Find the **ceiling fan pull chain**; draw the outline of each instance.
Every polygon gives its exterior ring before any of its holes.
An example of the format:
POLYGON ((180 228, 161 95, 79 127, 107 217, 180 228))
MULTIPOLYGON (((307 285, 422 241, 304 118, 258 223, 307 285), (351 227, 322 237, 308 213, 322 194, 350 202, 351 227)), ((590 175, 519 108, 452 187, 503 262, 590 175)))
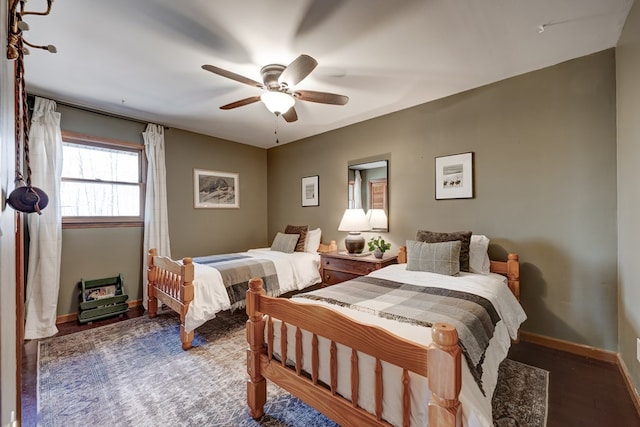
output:
POLYGON ((275 125, 275 129, 274 133, 276 137, 276 144, 279 144, 279 140, 277 135, 278 127, 278 114, 276 114, 274 115, 275 125))

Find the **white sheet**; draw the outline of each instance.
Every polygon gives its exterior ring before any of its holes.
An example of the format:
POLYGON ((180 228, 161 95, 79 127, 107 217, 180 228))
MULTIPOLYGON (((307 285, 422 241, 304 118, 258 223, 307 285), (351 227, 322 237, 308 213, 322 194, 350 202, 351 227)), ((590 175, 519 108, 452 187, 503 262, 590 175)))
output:
MULTIPOLYGON (((491 400, 496 385, 499 364, 506 356, 511 342, 509 337, 516 338, 519 325, 526 319, 526 314, 507 286, 505 277, 495 274, 485 275, 469 273, 462 273, 457 277, 446 276, 422 272, 406 271, 406 263, 386 267, 369 274, 372 276, 422 286, 439 286, 478 294, 490 300, 494 305, 502 320, 496 325, 494 335, 489 344, 483 366, 482 384, 486 394, 484 396, 473 378, 463 356, 462 369, 462 387, 460 399, 462 405, 463 425, 471 427, 484 427, 492 425, 492 415, 491 400)), ((380 326, 404 338, 426 345, 431 343, 431 329, 394 321, 336 305, 321 303, 329 307, 364 323, 380 326)), ((394 425, 402 425, 402 409, 398 398, 401 394, 400 369, 384 363, 383 372, 385 385, 383 403, 383 413, 385 418, 394 425)), ((430 392, 425 378, 412 375, 412 426, 427 426, 426 405, 430 398, 430 392)), ((339 370, 338 392, 349 399, 350 395, 349 379, 350 375, 350 350, 338 344, 339 370)), ((374 408, 374 380, 371 376, 360 380, 360 406, 372 412, 374 408)), ((362 355, 359 359, 360 372, 373 372, 374 360, 370 357, 362 355)), ((328 383, 329 373, 328 366, 324 365, 319 368, 320 379, 328 383)), ((311 365, 310 352, 304 353, 303 369, 309 370, 311 365)), ((320 338, 321 353, 328 354, 329 342, 320 338)), ((288 344, 293 347, 295 341, 294 330, 288 329, 288 344)), ((309 333, 303 333, 304 346, 310 345, 311 338, 309 333)), ((296 301, 307 303, 320 303, 297 297, 296 301)), ((280 327, 275 327, 276 339, 278 343, 280 327)), ((290 347, 287 354, 295 354, 295 349, 290 347)))
MULTIPOLYGON (((202 264, 194 263, 194 298, 189 307, 185 320, 185 328, 188 333, 212 318, 220 311, 229 310, 231 306, 220 272, 216 268, 202 264)), ((270 250, 270 248, 250 249, 240 254, 259 259, 265 259, 273 261, 278 278, 281 293, 302 289, 322 281, 319 273, 320 255, 304 252, 295 252, 290 254, 270 250)))

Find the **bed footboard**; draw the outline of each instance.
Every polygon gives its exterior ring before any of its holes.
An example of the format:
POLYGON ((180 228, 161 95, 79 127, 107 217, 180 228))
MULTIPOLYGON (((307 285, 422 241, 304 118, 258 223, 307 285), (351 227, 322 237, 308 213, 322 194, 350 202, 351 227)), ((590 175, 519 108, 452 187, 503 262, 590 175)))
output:
POLYGON ((270 380, 343 426, 377 425, 388 426, 388 422, 383 419, 383 361, 401 368, 401 392, 402 426, 411 425, 411 372, 427 378, 432 397, 428 404, 429 427, 453 427, 461 425, 461 410, 458 398, 461 387, 461 355, 456 329, 446 324, 436 324, 432 329, 432 344, 428 347, 406 340, 375 326, 366 325, 351 319, 332 309, 317 305, 300 303, 266 296, 260 279, 251 279, 247 293, 247 370, 249 378, 247 384, 247 401, 251 416, 257 419, 263 415, 266 398, 266 379, 270 380), (351 349, 350 374, 350 401, 337 393, 338 371, 337 344, 351 349), (374 375, 375 410, 371 413, 358 406, 359 382, 362 374, 374 375), (302 331, 312 334, 311 347, 311 369, 307 373, 301 369, 303 356, 302 331), (375 359, 374 373, 360 373, 358 359, 363 353, 375 359), (330 341, 329 361, 319 361, 318 336, 330 341), (279 360, 274 355, 274 319, 280 322, 279 360), (287 328, 295 331, 294 355, 287 355, 287 328), (318 368, 321 363, 329 367, 329 381, 324 384, 318 377, 318 368))
POLYGON ((150 249, 148 255, 147 289, 148 293, 148 314, 151 319, 157 316, 158 300, 178 313, 181 319, 180 334, 183 350, 191 349, 194 335, 193 331, 187 333, 185 327, 185 317, 194 295, 193 279, 194 275, 194 267, 191 258, 184 258, 181 264, 167 257, 157 255, 156 249, 150 249))

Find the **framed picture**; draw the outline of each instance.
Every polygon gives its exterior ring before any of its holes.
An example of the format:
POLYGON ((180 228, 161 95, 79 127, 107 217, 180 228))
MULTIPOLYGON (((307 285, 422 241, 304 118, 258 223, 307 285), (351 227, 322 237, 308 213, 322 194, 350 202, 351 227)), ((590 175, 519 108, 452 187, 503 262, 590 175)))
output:
POLYGON ((473 152, 465 153, 440 157, 435 157, 435 175, 436 199, 446 199, 473 198, 473 152))
POLYGON ((303 177, 301 185, 302 189, 302 207, 311 206, 319 206, 319 176, 315 176, 303 177))
POLYGON ((239 175, 236 173, 232 173, 194 169, 194 208, 239 208, 239 175))

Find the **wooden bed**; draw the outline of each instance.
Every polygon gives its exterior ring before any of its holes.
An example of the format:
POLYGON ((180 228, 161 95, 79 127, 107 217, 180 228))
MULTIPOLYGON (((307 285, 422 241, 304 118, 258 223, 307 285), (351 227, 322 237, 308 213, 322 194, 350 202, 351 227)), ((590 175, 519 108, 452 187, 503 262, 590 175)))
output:
MULTIPOLYGON (((149 318, 156 318, 159 301, 180 315, 181 320, 180 337, 183 349, 187 350, 192 347, 193 331, 187 332, 185 325, 185 319, 190 305, 194 298, 194 288, 193 281, 195 277, 193 259, 189 257, 183 258, 180 262, 167 257, 158 255, 156 249, 152 248, 148 251, 147 264, 147 287, 148 293, 147 308, 149 318)), ((329 252, 338 250, 335 240, 328 244, 320 244, 318 252, 329 252)))
MULTIPOLYGON (((248 285, 246 310, 249 317, 247 324, 247 370, 249 378, 247 384, 247 400, 251 416, 257 419, 263 415, 266 398, 266 381, 270 380, 343 426, 390 425, 382 419, 383 393, 382 362, 388 362, 402 369, 402 396, 398 396, 402 409, 402 425, 410 426, 410 410, 409 371, 427 378, 432 397, 428 404, 429 427, 454 427, 462 424, 461 406, 459 396, 462 384, 461 375, 461 355, 456 328, 440 322, 432 326, 432 345, 424 346, 399 337, 379 327, 365 325, 331 309, 318 305, 297 303, 291 300, 265 296, 260 279, 252 279, 248 285), (358 372, 358 353, 370 355, 375 358, 375 413, 370 413, 351 402, 358 402, 358 383, 363 373, 358 372), (351 348, 351 401, 337 394, 337 368, 336 347, 338 343, 351 348), (318 380, 319 353, 318 348, 318 336, 330 340, 330 359, 325 366, 329 366, 330 380, 327 385, 318 380), (302 344, 302 329, 312 334, 311 373, 301 372, 302 344), (274 356, 274 318, 280 322, 279 359, 274 356), (287 327, 295 331, 295 354, 287 354, 287 327), (294 362, 294 367, 284 363, 288 359, 294 362)), ((519 299, 519 255, 509 254, 506 262, 491 261, 491 271, 507 276, 510 291, 519 299)), ((398 261, 406 264, 406 248, 401 248, 398 261)))

